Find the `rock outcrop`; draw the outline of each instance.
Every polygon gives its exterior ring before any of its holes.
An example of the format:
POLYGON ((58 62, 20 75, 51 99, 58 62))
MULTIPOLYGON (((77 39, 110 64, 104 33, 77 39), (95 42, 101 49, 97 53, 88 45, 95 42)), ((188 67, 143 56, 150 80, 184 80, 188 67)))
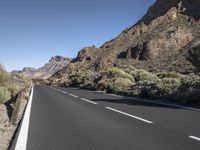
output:
POLYGON ((159 17, 164 15, 168 12, 173 9, 174 10, 171 17, 173 18, 177 18, 176 12, 181 14, 186 15, 195 19, 198 20, 200 19, 200 5, 199 0, 157 0, 149 9, 147 12, 147 14, 137 23, 145 22, 143 23, 148 24, 153 20, 154 20, 159 17))

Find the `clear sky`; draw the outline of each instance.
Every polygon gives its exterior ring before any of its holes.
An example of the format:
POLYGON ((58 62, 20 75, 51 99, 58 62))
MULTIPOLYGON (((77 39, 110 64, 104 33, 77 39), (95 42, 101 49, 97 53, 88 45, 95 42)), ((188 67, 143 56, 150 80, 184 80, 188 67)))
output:
POLYGON ((38 68, 44 65, 44 63, 48 62, 49 58, 56 55, 61 55, 71 57, 71 58, 76 57, 78 51, 84 47, 93 45, 100 46, 105 42, 117 36, 121 31, 137 22, 146 12, 148 8, 155 0, 2 0, 0 3, 0 63, 4 64, 7 70, 21 69, 26 66, 38 68))

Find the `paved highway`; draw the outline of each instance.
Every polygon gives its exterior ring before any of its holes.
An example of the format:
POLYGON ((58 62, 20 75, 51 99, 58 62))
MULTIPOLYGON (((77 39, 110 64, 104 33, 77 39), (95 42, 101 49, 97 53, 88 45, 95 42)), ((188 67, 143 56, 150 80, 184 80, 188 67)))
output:
POLYGON ((180 107, 159 104, 136 100, 129 98, 97 92, 72 88, 68 88, 44 86, 35 86, 33 96, 31 110, 26 150, 200 150, 200 111, 187 109, 180 107))

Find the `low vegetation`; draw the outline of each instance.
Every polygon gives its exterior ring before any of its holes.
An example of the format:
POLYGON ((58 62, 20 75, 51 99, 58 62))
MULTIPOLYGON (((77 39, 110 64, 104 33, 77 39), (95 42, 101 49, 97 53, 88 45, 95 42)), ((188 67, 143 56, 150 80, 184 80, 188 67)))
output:
POLYGON ((24 88, 29 87, 31 84, 31 80, 28 79, 22 76, 18 75, 14 75, 9 73, 4 69, 3 65, 0 64, 0 103, 4 103, 10 99, 11 98, 15 96, 18 92, 24 88))
POLYGON ((200 103, 200 77, 196 75, 184 75, 174 71, 170 72, 151 73, 144 70, 137 69, 131 66, 122 66, 119 68, 114 67, 110 69, 97 72, 93 72, 89 70, 85 71, 79 71, 71 75, 65 81, 62 81, 62 85, 67 86, 73 86, 90 89, 95 90, 102 90, 109 93, 114 93, 126 95, 131 96, 136 96, 149 98, 154 99, 164 99, 178 102, 184 104, 200 103))

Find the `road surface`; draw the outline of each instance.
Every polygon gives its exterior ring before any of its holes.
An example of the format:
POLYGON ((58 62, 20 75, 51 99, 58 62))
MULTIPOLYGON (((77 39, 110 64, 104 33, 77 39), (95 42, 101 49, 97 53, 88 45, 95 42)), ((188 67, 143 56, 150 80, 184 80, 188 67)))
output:
POLYGON ((32 104, 31 109, 27 143, 27 150, 200 150, 200 111, 191 110, 178 107, 159 104, 136 100, 124 97, 97 92, 78 89, 79 88, 68 88, 44 86, 35 86, 34 89, 32 104))

